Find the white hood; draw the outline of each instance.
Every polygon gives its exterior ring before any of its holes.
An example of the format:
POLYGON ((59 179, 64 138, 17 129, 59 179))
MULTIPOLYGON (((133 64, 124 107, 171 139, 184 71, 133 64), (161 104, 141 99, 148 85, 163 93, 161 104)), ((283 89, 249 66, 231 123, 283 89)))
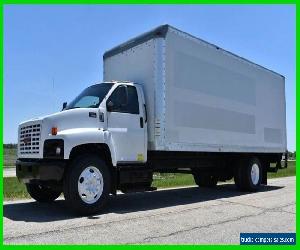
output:
POLYGON ((51 127, 57 127, 59 132, 67 129, 82 128, 93 128, 98 127, 102 124, 99 121, 99 108, 79 108, 75 109, 67 110, 44 116, 32 119, 21 123, 20 126, 24 126, 28 123, 36 122, 37 123, 41 123, 43 128, 43 133, 46 129, 50 133, 51 127))

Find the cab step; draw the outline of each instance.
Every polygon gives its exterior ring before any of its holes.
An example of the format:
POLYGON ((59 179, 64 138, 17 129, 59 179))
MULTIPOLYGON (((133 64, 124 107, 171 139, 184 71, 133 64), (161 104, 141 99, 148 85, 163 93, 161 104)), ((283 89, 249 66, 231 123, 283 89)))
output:
POLYGON ((130 193, 145 192, 149 192, 156 191, 157 189, 157 187, 123 187, 125 188, 121 188, 120 191, 123 193, 130 193))

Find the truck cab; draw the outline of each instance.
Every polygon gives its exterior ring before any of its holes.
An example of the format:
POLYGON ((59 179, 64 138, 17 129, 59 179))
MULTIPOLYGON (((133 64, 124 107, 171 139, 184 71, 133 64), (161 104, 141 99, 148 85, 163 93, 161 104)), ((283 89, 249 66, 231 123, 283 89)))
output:
POLYGON ((93 85, 87 88, 69 104, 65 105, 62 111, 54 114, 24 122, 19 125, 18 159, 16 165, 17 178, 24 182, 30 195, 38 201, 51 201, 55 199, 63 192, 66 198, 72 207, 77 207, 79 212, 91 213, 101 208, 109 193, 115 193, 117 188, 125 190, 126 186, 126 179, 131 179, 139 176, 135 182, 139 183, 143 186, 151 186, 152 175, 144 171, 139 174, 131 169, 144 167, 147 160, 147 119, 146 106, 142 86, 136 83, 121 81, 112 81, 93 85), (125 170, 131 165, 130 172, 125 170), (126 169, 120 172, 120 168, 126 169))

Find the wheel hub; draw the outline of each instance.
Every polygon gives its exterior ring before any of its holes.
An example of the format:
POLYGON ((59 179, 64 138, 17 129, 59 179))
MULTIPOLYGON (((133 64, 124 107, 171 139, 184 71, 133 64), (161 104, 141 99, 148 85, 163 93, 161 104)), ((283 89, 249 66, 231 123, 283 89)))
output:
POLYGON ((251 170, 251 179, 253 184, 256 185, 258 184, 260 176, 259 166, 256 163, 252 165, 251 170))
POLYGON ((78 191, 79 195, 84 202, 88 204, 92 204, 94 203, 101 197, 103 190, 104 183, 103 182, 103 177, 101 173, 98 168, 92 166, 88 166, 90 167, 85 168, 82 172, 78 179, 78 191))

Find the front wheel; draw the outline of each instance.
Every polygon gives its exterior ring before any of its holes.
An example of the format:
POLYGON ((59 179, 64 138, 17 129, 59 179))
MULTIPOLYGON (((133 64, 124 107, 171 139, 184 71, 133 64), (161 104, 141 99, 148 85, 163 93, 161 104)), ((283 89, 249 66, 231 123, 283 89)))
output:
POLYGON ((109 194, 110 190, 110 175, 107 167, 104 161, 97 157, 93 155, 84 155, 73 160, 66 174, 64 182, 64 195, 68 206, 74 211, 82 215, 87 215, 96 213, 100 211, 105 205, 108 199, 109 194))
POLYGON ((33 199, 39 202, 52 202, 58 198, 62 192, 60 191, 54 190, 44 185, 38 184, 26 184, 26 187, 27 191, 33 199))

